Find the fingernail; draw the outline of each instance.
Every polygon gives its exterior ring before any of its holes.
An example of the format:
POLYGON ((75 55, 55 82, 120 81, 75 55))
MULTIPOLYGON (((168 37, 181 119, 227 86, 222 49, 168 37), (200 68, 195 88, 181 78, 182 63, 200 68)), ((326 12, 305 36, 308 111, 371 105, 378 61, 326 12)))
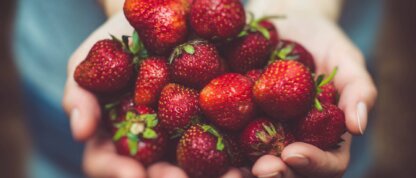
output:
POLYGON ((309 159, 304 156, 305 155, 297 154, 292 154, 288 156, 284 159, 284 161, 289 163, 291 165, 298 167, 304 167, 308 165, 309 165, 309 159))
POLYGON ((367 107, 365 103, 363 102, 359 102, 357 105, 356 118, 357 116, 357 123, 359 130, 361 134, 362 135, 363 135, 367 124, 367 107))
POLYGON ((262 175, 258 177, 260 178, 282 178, 281 174, 278 172, 274 172, 276 173, 266 174, 268 175, 262 175))
POLYGON ((76 108, 75 108, 71 111, 70 116, 70 121, 71 129, 73 134, 77 131, 74 129, 78 126, 79 126, 80 114, 79 110, 76 108))

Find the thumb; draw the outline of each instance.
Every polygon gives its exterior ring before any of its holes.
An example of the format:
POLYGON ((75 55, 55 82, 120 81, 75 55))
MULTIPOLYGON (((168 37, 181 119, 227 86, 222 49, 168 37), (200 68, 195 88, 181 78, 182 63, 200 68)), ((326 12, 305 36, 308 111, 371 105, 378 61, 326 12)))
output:
POLYGON ((64 109, 69 116, 70 120, 70 125, 72 132, 73 137, 77 140, 82 141, 87 139, 91 137, 94 133, 97 127, 99 121, 100 115, 100 110, 98 102, 96 98, 93 94, 78 86, 71 76, 69 76, 65 88, 64 96, 63 101, 63 105, 64 109))

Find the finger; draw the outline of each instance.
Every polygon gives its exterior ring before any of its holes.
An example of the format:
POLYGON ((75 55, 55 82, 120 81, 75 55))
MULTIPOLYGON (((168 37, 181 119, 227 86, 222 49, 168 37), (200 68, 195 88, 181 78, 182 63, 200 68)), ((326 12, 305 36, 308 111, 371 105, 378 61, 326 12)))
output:
POLYGON ((232 168, 226 172, 223 176, 220 177, 222 178, 243 178, 243 174, 240 169, 234 168, 232 168))
POLYGON ((295 175, 293 171, 279 158, 275 156, 271 155, 264 155, 257 160, 252 169, 252 171, 253 175, 258 177, 261 178, 295 178, 295 175))
POLYGON ((160 162, 162 163, 158 163, 154 164, 148 168, 148 170, 149 178, 186 178, 188 177, 184 171, 178 167, 176 166, 174 166, 166 162, 160 162))
POLYGON ((140 163, 135 160, 128 157, 122 156, 117 154, 114 147, 113 143, 109 140, 105 140, 101 138, 95 137, 93 139, 87 142, 84 153, 83 168, 88 177, 100 178, 103 177, 123 177, 145 178, 146 176, 145 171, 143 167, 140 163))
POLYGON ((94 134, 98 124, 100 116, 100 110, 98 102, 96 98, 93 94, 78 86, 73 79, 68 79, 65 88, 63 102, 63 106, 65 111, 69 114, 71 130, 74 138, 80 141, 85 140, 89 138, 94 134))
POLYGON ((334 82, 341 95, 340 96, 339 107, 345 112, 346 120, 346 124, 349 131, 353 134, 363 134, 367 125, 368 111, 374 104, 377 95, 377 91, 373 82, 364 65, 363 60, 361 55, 357 54, 354 55, 354 51, 344 51, 350 54, 338 53, 338 56, 343 55, 340 60, 337 60, 337 62, 330 62, 333 66, 337 65, 339 69, 337 74, 335 77, 334 82))
POLYGON ((297 142, 289 145, 283 150, 282 154, 282 158, 287 165, 293 169, 297 173, 309 177, 317 177, 321 178, 330 177, 339 177, 343 174, 347 167, 349 160, 349 152, 351 140, 351 134, 347 134, 342 137, 346 141, 341 144, 341 147, 337 149, 330 152, 324 151, 312 145, 300 142, 297 142))

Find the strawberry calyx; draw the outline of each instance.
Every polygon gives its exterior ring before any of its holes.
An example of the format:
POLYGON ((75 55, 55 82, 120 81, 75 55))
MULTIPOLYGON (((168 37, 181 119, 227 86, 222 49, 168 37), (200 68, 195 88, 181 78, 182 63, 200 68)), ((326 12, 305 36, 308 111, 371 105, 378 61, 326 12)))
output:
POLYGON ((158 135, 154 129, 158 125, 158 120, 156 114, 138 114, 133 111, 128 111, 125 116, 125 121, 115 124, 115 127, 118 129, 114 135, 112 140, 116 141, 120 140, 123 136, 127 137, 128 146, 130 151, 130 155, 135 155, 138 150, 138 145, 140 138, 147 139, 156 139, 158 135))
POLYGON ((265 39, 270 40, 270 34, 269 30, 261 25, 259 23, 265 20, 280 18, 285 18, 285 16, 265 16, 255 20, 254 15, 252 12, 249 12, 248 15, 250 20, 249 21, 249 22, 237 36, 237 38, 243 37, 248 35, 250 33, 258 32, 262 34, 265 39))
POLYGON ((295 48, 295 44, 293 43, 287 43, 287 44, 280 42, 274 51, 271 53, 270 58, 268 64, 270 64, 276 61, 277 59, 282 60, 295 60, 299 59, 299 55, 294 54, 290 54, 292 53, 294 48, 295 48))
POLYGON ((200 44, 206 43, 208 42, 203 40, 197 39, 185 43, 178 46, 174 49, 171 55, 170 55, 168 60, 170 64, 172 63, 174 59, 182 55, 184 52, 188 54, 193 55, 195 53, 195 49, 194 46, 200 44))
POLYGON ((251 155, 255 156, 259 156, 264 154, 279 155, 282 151, 285 145, 284 143, 284 139, 283 137, 279 137, 278 133, 283 133, 283 129, 279 124, 279 128, 278 126, 277 130, 273 124, 268 125, 264 124, 263 125, 264 130, 256 132, 256 136, 262 143, 256 144, 258 145, 253 145, 253 148, 259 151, 251 153, 251 155))
POLYGON ((207 132, 211 134, 217 138, 216 149, 219 151, 223 151, 225 147, 224 140, 223 136, 212 126, 207 124, 203 124, 202 126, 201 124, 201 128, 205 131, 203 132, 207 132))
MULTIPOLYGON (((329 76, 325 78, 325 75, 323 74, 319 75, 316 80, 315 84, 316 90, 316 96, 318 96, 322 91, 321 87, 328 84, 332 81, 336 74, 338 69, 338 67, 335 67, 329 76)), ((314 107, 319 111, 321 111, 323 110, 322 105, 319 100, 315 97, 314 103, 314 107)))

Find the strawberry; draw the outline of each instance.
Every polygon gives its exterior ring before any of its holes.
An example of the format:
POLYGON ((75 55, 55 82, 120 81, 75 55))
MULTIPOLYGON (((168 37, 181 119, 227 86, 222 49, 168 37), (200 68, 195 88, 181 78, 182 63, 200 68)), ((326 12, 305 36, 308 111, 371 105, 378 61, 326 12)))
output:
POLYGON ((123 44, 115 39, 111 40, 107 39, 105 40, 101 40, 95 43, 89 52, 85 60, 80 63, 77 67, 74 73, 74 78, 77 83, 82 87, 90 91, 98 93, 110 93, 119 91, 123 89, 129 85, 129 83, 133 77, 133 56, 127 52, 123 48, 123 44))
POLYGON ((256 161, 261 155, 269 154, 279 156, 284 148, 286 146, 294 141, 292 133, 287 130, 279 123, 274 124, 270 121, 265 118, 259 118, 250 122, 243 131, 240 136, 240 141, 242 150, 251 161, 256 161))
POLYGON ((237 36, 241 31, 244 27, 246 20, 245 12, 243 5, 240 0, 194 0, 191 6, 190 15, 190 24, 192 28, 195 32, 199 36, 209 40, 224 40, 237 36))
POLYGON ((244 73, 250 70, 257 68, 263 68, 267 61, 272 51, 277 44, 278 38, 278 34, 276 29, 273 24, 268 21, 264 20, 263 21, 253 20, 243 32, 235 40, 231 41, 227 48, 224 52, 224 55, 232 71, 240 73, 244 73))
POLYGON ((196 90, 190 89, 180 85, 171 83, 167 85, 163 88, 159 102, 158 109, 158 114, 161 126, 170 134, 175 134, 175 132, 183 130, 190 125, 192 119, 197 118, 200 112, 200 108, 198 102, 198 93, 196 90))
POLYGON ((306 117, 302 117, 301 119, 294 123, 293 129, 296 140, 300 141, 314 145, 324 150, 332 149, 337 147, 338 143, 342 141, 341 137, 346 131, 345 119, 344 112, 333 104, 323 103, 320 108, 315 106, 312 110, 310 110, 306 117))
POLYGON ((252 80, 254 82, 256 82, 260 77, 263 71, 262 69, 254 69, 249 71, 244 75, 246 76, 252 80))
POLYGON ((338 93, 332 80, 335 76, 337 72, 337 66, 333 71, 328 77, 324 79, 325 76, 324 75, 320 75, 318 76, 316 81, 317 93, 317 98, 319 102, 324 103, 330 103, 336 105, 337 105, 338 99, 338 93))
POLYGON ((223 73, 224 69, 223 68, 222 60, 217 51, 216 47, 206 41, 195 40, 181 45, 176 48, 171 56, 170 60, 171 64, 172 77, 173 81, 186 86, 199 89, 206 85, 212 79, 223 73))
POLYGON ((138 105, 147 105, 152 106, 156 105, 161 91, 165 85, 169 83, 170 77, 170 70, 165 58, 159 57, 150 57, 145 59, 140 63, 139 70, 135 86, 135 103, 138 105))
POLYGON ((247 77, 240 74, 232 73, 228 73, 213 79, 209 84, 204 87, 200 93, 199 102, 204 113, 213 123, 222 128, 232 131, 236 131, 242 128, 254 115, 254 106, 252 90, 253 82, 247 77))
POLYGON ((170 53, 172 48, 183 42, 186 38, 188 33, 187 24, 187 17, 190 7, 189 0, 172 0, 168 1, 164 0, 126 0, 124 4, 124 14, 129 22, 138 32, 143 41, 144 45, 151 54, 164 55, 170 53))
POLYGON ((126 120, 126 115, 125 115, 128 111, 133 110, 138 114, 155 114, 155 112, 152 108, 142 105, 136 105, 135 106, 134 101, 132 96, 128 95, 123 98, 119 101, 107 104, 104 107, 105 114, 104 115, 105 124, 110 131, 112 133, 118 130, 115 126, 118 123, 122 122, 126 120))
POLYGON ((313 103, 315 95, 315 88, 312 76, 308 68, 299 62, 290 60, 278 60, 267 67, 255 84, 253 88, 254 99, 265 112, 274 119, 284 122, 304 116, 309 110, 313 103))
POLYGON ((117 124, 118 131, 113 135, 113 139, 118 153, 122 155, 128 156, 140 161, 143 165, 147 166, 155 162, 160 160, 164 155, 166 151, 167 144, 167 140, 166 136, 163 132, 158 125, 158 120, 155 114, 138 114, 135 110, 131 110, 126 112, 124 121, 117 124))
POLYGON ((331 82, 327 84, 322 86, 321 89, 322 90, 317 96, 318 100, 322 103, 330 103, 336 105, 337 105, 338 101, 338 93, 333 82, 331 82))
POLYGON ((218 177, 227 171, 230 165, 230 161, 225 146, 223 137, 216 129, 209 125, 196 124, 191 126, 184 134, 181 138, 178 145, 177 150, 177 157, 178 165, 183 168, 190 177, 201 178, 207 178, 218 177))
POLYGON ((276 60, 295 60, 300 62, 307 66, 310 70, 314 73, 316 69, 314 59, 313 57, 308 50, 307 50, 300 44, 296 42, 288 40, 280 40, 280 41, 277 48, 276 48, 272 54, 271 58, 271 62, 275 61, 276 60))

